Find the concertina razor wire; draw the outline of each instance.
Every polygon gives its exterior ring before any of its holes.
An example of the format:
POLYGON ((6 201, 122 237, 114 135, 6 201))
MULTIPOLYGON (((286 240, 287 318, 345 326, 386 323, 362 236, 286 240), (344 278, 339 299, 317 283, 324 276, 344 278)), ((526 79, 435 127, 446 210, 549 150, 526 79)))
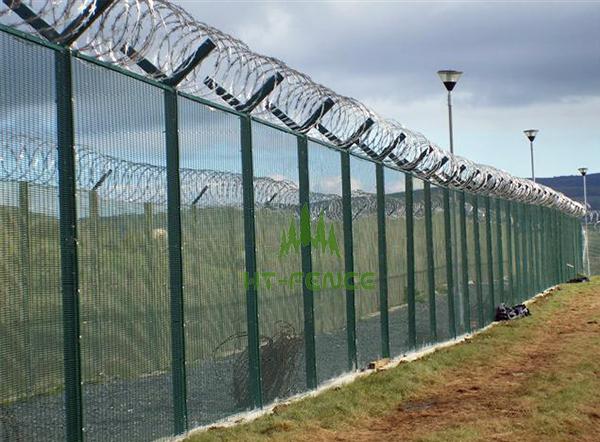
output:
MULTIPOLYGON (((358 156, 416 176, 436 184, 459 190, 554 208, 573 216, 583 216, 585 208, 561 193, 527 179, 517 178, 502 170, 476 163, 443 150, 419 133, 406 128, 396 121, 383 118, 356 99, 343 96, 315 82, 306 74, 296 71, 277 59, 255 53, 243 42, 195 19, 183 9, 164 0, 70 0, 58 2, 53 0, 1 0, 0 5, 0 23, 27 32, 33 32, 54 43, 70 47, 79 52, 144 75, 183 92, 226 105, 236 111, 248 114, 322 141, 358 156)), ((199 171, 218 175, 225 194, 229 188, 238 190, 240 177, 217 171, 199 171)), ((143 173, 133 178, 133 168, 122 173, 146 190, 143 173)), ((207 184, 200 182, 194 186, 203 189, 207 184)), ((130 186, 119 186, 122 192, 127 192, 130 186)), ((121 173, 114 167, 115 178, 121 173)))

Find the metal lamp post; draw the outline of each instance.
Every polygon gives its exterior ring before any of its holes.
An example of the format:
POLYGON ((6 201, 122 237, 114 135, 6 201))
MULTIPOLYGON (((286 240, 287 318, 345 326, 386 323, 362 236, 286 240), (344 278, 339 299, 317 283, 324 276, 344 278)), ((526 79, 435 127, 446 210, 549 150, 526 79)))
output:
POLYGON ((584 218, 585 222, 584 226, 585 230, 585 244, 584 244, 586 256, 587 264, 587 274, 590 275, 590 269, 589 250, 588 241, 589 243, 588 232, 588 220, 587 222, 588 214, 587 192, 586 177, 588 169, 584 167, 578 169, 578 170, 582 176, 583 181, 584 199, 585 213, 584 218))
MULTIPOLYGON (((448 105, 449 131, 449 137, 450 153, 454 155, 453 136, 452 105, 451 93, 463 72, 454 70, 439 70, 437 73, 444 85, 447 91, 448 105)), ((452 241, 451 239, 452 257, 454 266, 458 266, 457 235, 456 215, 451 217, 452 241)), ((461 307, 459 308, 460 322, 464 322, 463 310, 463 293, 458 289, 458 302, 461 307)), ((452 195, 452 207, 457 208, 455 192, 452 195)), ((458 285, 458 277, 455 280, 458 285)))
POLYGON ((437 72, 437 73, 447 90, 448 96, 449 129, 450 151, 453 155, 454 152, 453 143, 453 134, 452 111, 452 106, 451 93, 463 72, 459 71, 451 70, 441 70, 437 72))
POLYGON ((531 171, 532 181, 534 182, 536 181, 535 177, 534 164, 534 159, 533 142, 539 130, 535 129, 528 129, 530 130, 525 130, 524 133, 529 140, 530 141, 531 161, 531 171))

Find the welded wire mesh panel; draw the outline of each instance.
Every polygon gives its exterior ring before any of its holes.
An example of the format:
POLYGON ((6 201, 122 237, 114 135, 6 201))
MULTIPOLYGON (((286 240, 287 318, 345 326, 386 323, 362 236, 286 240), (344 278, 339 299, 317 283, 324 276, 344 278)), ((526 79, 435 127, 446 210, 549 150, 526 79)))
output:
MULTIPOLYGON (((588 226, 586 237, 586 241, 588 249, 585 255, 589 254, 589 264, 590 274, 595 275, 600 274, 600 224, 595 223, 588 226)), ((584 266, 584 269, 587 274, 587 266, 588 258, 586 255, 585 260, 586 266, 584 266)))
MULTIPOLYGON (((471 194, 466 194, 465 210, 466 214, 467 240, 467 253, 470 258, 468 262, 469 272, 469 287, 470 321, 471 329, 474 330, 479 327, 478 314, 480 302, 478 292, 479 288, 478 275, 478 265, 476 249, 477 249, 477 238, 475 226, 475 212, 473 203, 476 197, 471 194)), ((481 238, 481 229, 479 229, 479 241, 481 238)))
POLYGON ((254 123, 252 132, 254 171, 257 272, 264 277, 258 285, 261 372, 264 404, 306 390, 305 373, 303 299, 302 283, 301 246, 302 223, 312 223, 307 209, 302 220, 299 196, 299 185, 297 137, 261 124, 254 123))
POLYGON ((354 284, 356 316, 358 367, 364 367, 371 361, 381 358, 381 317, 379 308, 378 249, 377 204, 375 169, 375 164, 355 157, 350 157, 350 164, 352 195, 351 201, 352 211, 353 246, 355 279, 354 284))
POLYGON ((511 273, 510 262, 511 264, 509 249, 509 241, 513 238, 509 233, 510 224, 506 209, 507 202, 501 199, 500 203, 501 225, 503 266, 503 279, 501 283, 504 288, 504 296, 501 301, 508 304, 510 299, 510 283, 511 273))
POLYGON ((520 246, 521 242, 519 239, 519 218, 518 205, 511 203, 511 212, 510 216, 511 220, 511 224, 512 238, 511 243, 512 253, 511 251, 513 288, 511 294, 511 303, 515 303, 519 301, 521 281, 520 278, 520 246))
POLYGON ((397 356, 403 354, 408 350, 408 320, 406 274, 406 222, 405 199, 405 177, 404 173, 389 169, 385 169, 384 173, 385 191, 385 207, 387 267, 390 347, 391 356, 397 356))
MULTIPOLYGON (((490 197, 490 221, 489 225, 491 230, 490 235, 491 239, 490 248, 491 246, 492 268, 492 272, 493 279, 490 283, 490 289, 493 290, 493 300, 490 295, 490 305, 487 312, 488 320, 493 323, 495 316, 495 307, 500 304, 500 286, 498 266, 499 261, 499 256, 497 230, 498 226, 496 216, 495 200, 490 197)), ((533 279, 533 275, 529 276, 533 279)))
POLYGON ((449 326, 448 291, 446 264, 446 252, 445 223, 444 219, 445 213, 443 199, 443 189, 432 185, 431 188, 432 211, 433 248, 435 284, 434 288, 435 294, 436 332, 438 341, 443 341, 450 338, 449 326))
POLYGON ((493 281, 489 281, 488 252, 488 248, 492 245, 488 243, 487 224, 487 216, 485 208, 485 197, 481 196, 477 196, 478 200, 479 208, 478 214, 479 218, 479 226, 481 258, 481 277, 482 297, 483 301, 481 306, 483 310, 484 323, 487 324, 490 320, 489 312, 491 307, 491 291, 490 286, 493 281))
POLYGON ((415 281, 415 314, 417 347, 430 342, 431 335, 429 309, 428 278, 427 251, 426 242, 425 219, 424 182, 418 178, 413 178, 413 197, 414 231, 413 229, 414 243, 415 281))
MULTIPOLYGON (((457 336, 466 332, 465 311, 466 296, 463 289, 463 259, 461 248, 462 237, 460 227, 460 213, 461 207, 459 191, 451 190, 450 195, 451 220, 452 224, 451 231, 453 252, 452 255, 453 280, 454 284, 454 311, 456 330, 457 336)), ((467 260, 470 258, 467 255, 467 260)))
POLYGON ((344 251, 342 219, 342 195, 340 153, 309 141, 308 146, 311 219, 317 218, 317 226, 313 222, 311 226, 321 239, 312 249, 313 273, 317 281, 318 289, 313 284, 314 302, 315 333, 317 378, 320 383, 348 370, 348 363, 346 325, 346 297, 344 285, 344 251))
POLYGON ((187 401, 189 426, 204 425, 249 407, 246 301, 244 278, 245 271, 239 117, 213 109, 185 98, 179 98, 179 124, 183 278, 187 376, 187 401))
POLYGON ((164 123, 162 91, 126 76, 77 60, 73 65, 74 91, 74 106, 77 153, 80 285, 82 386, 85 439, 102 441, 119 439, 126 435, 128 440, 147 440, 171 434, 172 428, 169 329, 168 253, 165 198, 166 186, 164 123))
POLYGON ((0 440, 64 440, 63 361, 63 323, 60 278, 60 252, 56 163, 56 132, 54 62, 54 51, 15 38, 0 32, 0 239, 2 253, 0 259, 0 440))

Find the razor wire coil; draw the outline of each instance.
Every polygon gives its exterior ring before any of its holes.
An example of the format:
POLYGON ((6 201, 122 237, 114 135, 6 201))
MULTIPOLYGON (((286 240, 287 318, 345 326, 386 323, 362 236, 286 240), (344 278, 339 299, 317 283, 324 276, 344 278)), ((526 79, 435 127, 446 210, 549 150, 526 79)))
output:
MULTIPOLYGON (((436 184, 480 194, 555 208, 574 216, 583 216, 584 206, 551 189, 529 180, 515 177, 502 170, 476 163, 443 150, 420 133, 410 130, 394 120, 385 119, 355 99, 343 96, 315 82, 307 75, 290 68, 280 60, 253 52, 245 43, 195 19, 183 9, 165 0, 70 0, 59 2, 52 0, 4 0, 0 5, 0 22, 26 32, 36 32, 55 43, 68 45, 80 52, 175 86, 181 91, 213 101, 224 102, 230 107, 321 140, 368 160, 382 162, 388 167, 410 173, 436 184), (19 12, 26 7, 33 13, 25 16, 19 12)), ((154 176, 146 169, 128 177, 154 176)), ((157 191, 150 186, 141 186, 151 193, 157 191)), ((222 184, 224 193, 231 191, 227 184, 222 184)), ((37 151, 27 155, 44 155, 37 151)), ((119 191, 126 193, 127 185, 119 191)), ((165 198, 157 195, 148 198, 165 198)))

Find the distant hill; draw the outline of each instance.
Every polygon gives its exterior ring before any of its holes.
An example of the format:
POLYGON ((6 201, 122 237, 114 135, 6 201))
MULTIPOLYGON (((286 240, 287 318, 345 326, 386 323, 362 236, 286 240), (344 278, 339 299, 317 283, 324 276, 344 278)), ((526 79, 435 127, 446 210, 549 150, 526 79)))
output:
MULTIPOLYGON (((575 200, 583 203, 583 188, 582 177, 579 175, 572 175, 568 176, 560 176, 548 178, 538 178, 537 182, 552 188, 562 193, 575 200)), ((587 174, 587 188, 588 204, 595 210, 600 210, 600 173, 587 174)))

